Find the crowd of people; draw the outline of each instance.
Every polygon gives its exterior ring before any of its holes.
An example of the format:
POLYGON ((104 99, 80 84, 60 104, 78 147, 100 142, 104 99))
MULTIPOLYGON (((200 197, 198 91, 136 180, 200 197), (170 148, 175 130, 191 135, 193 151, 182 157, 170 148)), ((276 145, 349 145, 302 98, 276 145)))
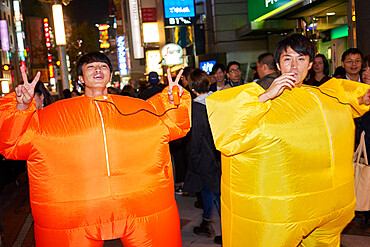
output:
POLYGON ((351 48, 343 53, 340 66, 330 77, 328 60, 321 54, 316 54, 314 45, 305 36, 294 34, 279 42, 274 53, 262 53, 256 60, 254 84, 243 80, 240 62, 232 61, 227 64, 216 63, 209 75, 200 69, 188 67, 173 77, 168 69, 166 77, 160 78, 156 72, 149 72, 147 81, 139 83, 132 80, 120 90, 107 86, 112 77, 112 65, 106 56, 99 52, 83 55, 78 64, 79 79, 85 86, 84 98, 78 91, 63 91, 65 100, 55 102, 39 79, 39 73, 29 84, 26 73, 22 71, 23 84, 19 85, 14 93, 0 99, 0 131, 5 134, 0 138, 0 153, 9 159, 27 159, 30 182, 31 205, 35 224, 36 246, 88 246, 101 246, 105 239, 120 238, 124 246, 181 246, 179 217, 174 196, 175 191, 182 195, 197 194, 196 206, 204 210, 199 226, 194 227, 193 233, 214 238, 214 242, 226 246, 296 246, 339 246, 341 230, 354 218, 354 205, 352 159, 354 138, 365 129, 365 140, 370 143, 370 116, 368 111, 370 102, 370 56, 365 57, 357 48, 351 48), (222 236, 213 236, 212 215, 215 208, 221 217, 222 236), (175 105, 173 86, 179 87, 180 105, 175 105), (351 129, 356 118, 356 133, 351 129), (121 155, 121 147, 128 151, 121 155))

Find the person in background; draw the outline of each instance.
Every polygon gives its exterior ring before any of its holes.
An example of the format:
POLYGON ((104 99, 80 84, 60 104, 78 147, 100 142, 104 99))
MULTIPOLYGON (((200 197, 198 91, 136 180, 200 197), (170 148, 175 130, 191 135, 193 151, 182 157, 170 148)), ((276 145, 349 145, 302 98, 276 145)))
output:
POLYGON ((322 54, 317 54, 314 59, 312 68, 311 68, 310 72, 310 76, 309 80, 305 82, 305 84, 315 86, 319 86, 329 80, 331 77, 327 76, 329 75, 329 65, 328 61, 324 55, 322 54))
POLYGON ((183 70, 182 79, 179 84, 185 88, 188 92, 190 92, 192 98, 193 100, 196 96, 189 87, 187 77, 194 68, 192 67, 185 67, 183 70))
POLYGON ((226 75, 228 79, 227 83, 228 83, 225 87, 225 89, 228 88, 237 86, 245 84, 244 83, 244 81, 241 76, 241 70, 240 63, 235 61, 232 61, 228 63, 226 70, 226 75))
MULTIPOLYGON (((221 167, 221 156, 220 152, 216 150, 208 120, 205 101, 206 97, 213 93, 209 91, 210 79, 206 72, 200 69, 194 69, 188 76, 189 86, 197 97, 193 100, 192 109, 192 114, 191 145, 189 163, 183 189, 184 191, 195 193, 201 191, 201 195, 203 200, 203 219, 200 225, 193 228, 193 233, 212 237, 214 233, 212 225, 212 215, 214 207, 214 202, 216 203, 218 212, 220 215, 220 189, 221 167)), ((216 240, 221 245, 220 235, 216 240)))
POLYGON ((215 80, 215 82, 210 85, 209 91, 215 92, 220 90, 223 89, 226 84, 226 69, 224 65, 220 63, 216 63, 213 67, 212 70, 213 76, 215 80))
POLYGON ((272 53, 263 53, 258 57, 257 62, 257 68, 256 68, 258 75, 260 79, 257 82, 260 86, 266 90, 270 87, 271 83, 280 75, 277 70, 276 64, 272 53))
POLYGON ((340 79, 346 79, 346 73, 345 69, 341 66, 338 66, 335 70, 333 74, 333 77, 340 79))
POLYGON ((370 85, 370 55, 369 55, 365 57, 363 61, 362 71, 361 75, 362 79, 362 82, 370 85))
POLYGON ((360 82, 361 82, 361 80, 360 73, 362 64, 363 56, 362 52, 359 49, 355 48, 351 48, 347 50, 342 54, 341 63, 346 72, 346 75, 344 79, 360 82))
POLYGON ((138 98, 145 100, 148 99, 158 93, 162 92, 163 88, 164 90, 164 85, 159 83, 160 82, 158 73, 156 72, 150 72, 148 75, 148 81, 149 85, 141 92, 138 94, 138 98))
POLYGON ((55 101, 50 93, 41 81, 38 81, 35 87, 35 95, 34 95, 36 106, 37 109, 41 109, 49 105, 55 101))
POLYGON ((253 65, 251 66, 250 67, 251 71, 252 69, 252 76, 253 74, 252 81, 253 82, 257 82, 260 78, 257 71, 257 65, 253 65))
POLYGON ((63 92, 63 99, 67 99, 72 97, 70 89, 64 89, 63 92))
MULTIPOLYGON (((361 135, 362 132, 365 131, 365 139, 366 151, 368 160, 370 160, 370 111, 369 111, 361 117, 356 119, 355 123, 356 125, 356 148, 358 144, 359 144, 361 135)), ((362 65, 361 77, 363 83, 370 85, 370 55, 369 55, 364 58, 362 65)), ((361 218, 363 214, 364 216, 365 221, 364 219, 365 227, 370 218, 370 211, 357 212, 356 210, 356 217, 361 218)))
POLYGON ((136 97, 135 95, 135 91, 133 87, 129 84, 127 85, 125 85, 121 91, 120 94, 121 95, 123 96, 136 97))
POLYGON ((71 93, 71 96, 72 98, 77 97, 82 95, 78 92, 78 90, 77 89, 73 89, 71 93))

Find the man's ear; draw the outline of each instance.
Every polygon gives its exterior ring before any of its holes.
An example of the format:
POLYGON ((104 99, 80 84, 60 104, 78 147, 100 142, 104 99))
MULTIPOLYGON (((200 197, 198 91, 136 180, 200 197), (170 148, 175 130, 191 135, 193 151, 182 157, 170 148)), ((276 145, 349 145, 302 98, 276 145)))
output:
POLYGON ((79 77, 78 75, 78 80, 82 83, 84 83, 83 76, 81 74, 79 77))
POLYGON ((344 63, 345 62, 341 61, 341 65, 344 69, 344 63))
POLYGON ((309 65, 308 70, 310 70, 312 68, 313 62, 310 62, 309 65))
POLYGON ((267 65, 268 64, 263 64, 262 67, 263 70, 268 70, 269 69, 267 65))
POLYGON ((276 65, 279 71, 281 71, 280 67, 278 63, 276 63, 276 65))

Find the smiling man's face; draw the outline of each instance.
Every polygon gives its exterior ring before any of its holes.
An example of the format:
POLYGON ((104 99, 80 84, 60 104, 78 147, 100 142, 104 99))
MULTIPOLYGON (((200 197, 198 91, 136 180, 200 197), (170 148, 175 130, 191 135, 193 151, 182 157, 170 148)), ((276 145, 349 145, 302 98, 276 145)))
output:
POLYGON ((86 93, 90 91, 91 90, 102 90, 106 89, 107 83, 111 80, 112 76, 109 66, 106 63, 102 62, 91 62, 93 63, 88 63, 83 65, 82 68, 82 76, 79 76, 79 80, 83 83, 85 84, 85 91, 85 95, 88 96, 86 93))

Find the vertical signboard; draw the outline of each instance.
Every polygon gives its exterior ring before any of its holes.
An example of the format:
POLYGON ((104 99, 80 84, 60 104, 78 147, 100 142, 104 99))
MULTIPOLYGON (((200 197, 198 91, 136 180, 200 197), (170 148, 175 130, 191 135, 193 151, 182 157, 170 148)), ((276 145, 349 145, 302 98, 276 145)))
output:
POLYGON ((100 24, 99 27, 100 44, 100 48, 103 49, 108 49, 110 46, 109 40, 108 31, 109 26, 106 24, 100 24))
POLYGON ((125 39, 124 36, 117 36, 116 39, 117 44, 117 48, 118 62, 120 75, 123 76, 128 74, 127 62, 126 57, 125 39))
POLYGON ((130 19, 131 27, 131 34, 132 38, 133 50, 134 58, 136 59, 140 59, 144 58, 144 50, 142 46, 141 35, 141 30, 139 14, 139 10, 137 0, 129 0, 130 19))
POLYGON ((7 21, 5 20, 0 20, 0 31, 1 43, 1 47, 3 51, 10 51, 9 40, 8 30, 7 21))

